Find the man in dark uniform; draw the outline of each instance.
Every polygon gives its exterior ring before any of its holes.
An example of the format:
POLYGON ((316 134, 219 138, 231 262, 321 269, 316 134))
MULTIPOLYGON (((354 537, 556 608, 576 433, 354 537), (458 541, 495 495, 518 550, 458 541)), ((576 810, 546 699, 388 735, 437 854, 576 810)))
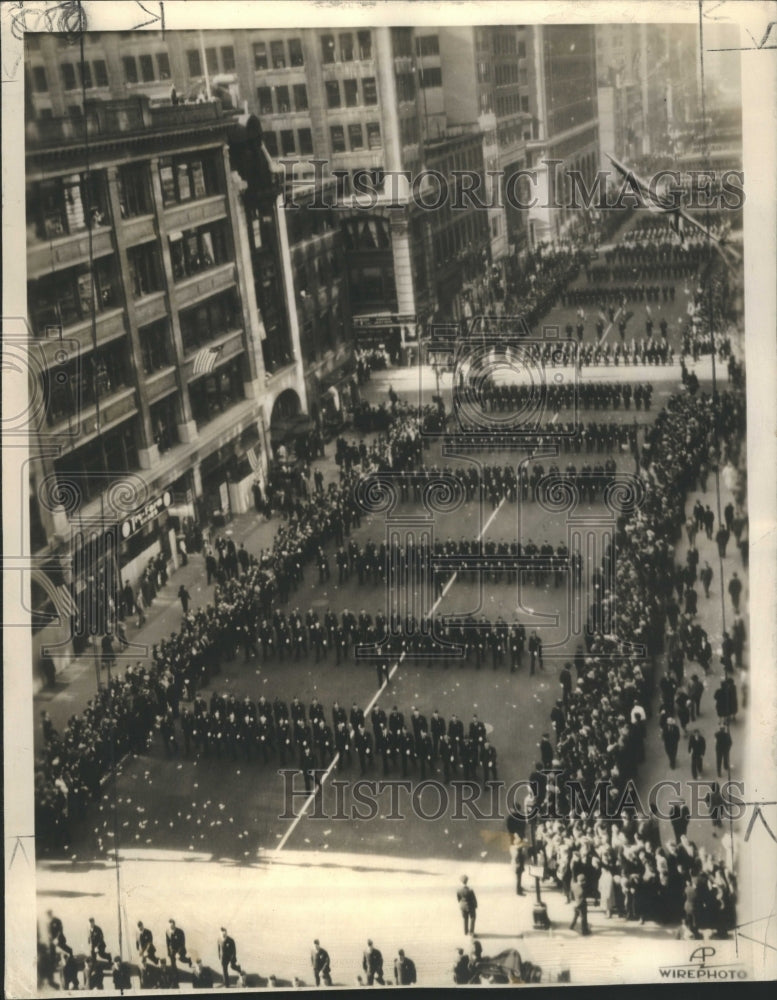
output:
POLYGON ((394 963, 395 981, 397 985, 403 986, 414 985, 417 980, 416 968, 413 960, 406 956, 404 950, 400 949, 394 963))
POLYGON ((697 728, 694 730, 689 739, 688 747, 691 759, 692 778, 696 779, 702 774, 703 760, 706 750, 706 742, 704 737, 697 728))
POLYGON ((362 968, 366 974, 367 985, 371 986, 375 980, 381 985, 385 985, 383 973, 383 959, 382 954, 378 949, 374 947, 372 940, 368 939, 366 948, 363 954, 362 968))
POLYGON ((439 714, 436 708, 432 715, 430 725, 430 732, 432 740, 434 757, 436 758, 438 754, 440 740, 446 731, 445 720, 439 714))
POLYGON ((244 975, 241 966, 237 963, 236 954, 236 945, 234 939, 228 935, 226 928, 221 927, 221 935, 218 941, 218 954, 223 973, 224 987, 229 987, 229 977, 228 972, 229 968, 233 969, 238 973, 241 978, 244 975))
POLYGON ((351 738, 346 722, 340 721, 337 725, 334 733, 335 747, 338 757, 338 770, 342 770, 346 766, 350 766, 351 762, 351 756, 350 752, 351 744, 351 738))
POLYGON ((311 954, 311 962, 316 986, 319 986, 322 979, 325 986, 332 986, 330 959, 328 952, 320 945, 320 941, 317 939, 313 941, 314 947, 311 954))
POLYGON ((166 932, 166 940, 168 956, 172 965, 175 966, 177 961, 181 961, 191 966, 192 962, 188 956, 186 951, 185 934, 182 928, 177 927, 174 920, 170 919, 168 928, 166 932))
POLYGON ((477 909, 477 901, 475 893, 468 884, 468 876, 462 874, 461 879, 461 884, 457 891, 456 896, 463 919, 465 935, 471 934, 474 938, 477 909))
POLYGON ((372 766, 374 759, 372 737, 362 723, 354 733, 354 744, 359 757, 361 772, 363 776, 366 772, 367 768, 372 766))
POLYGON ((497 779, 497 755, 496 750, 486 738, 482 746, 481 753, 481 761, 483 766, 484 778, 484 783, 488 782, 490 776, 495 782, 497 779))
POLYGON ((574 904, 574 914, 573 919, 570 925, 570 929, 575 929, 579 916, 581 923, 581 934, 586 935, 590 934, 587 915, 586 881, 586 877, 584 873, 579 873, 573 882, 571 887, 572 897, 574 904))
POLYGON ((88 922, 89 926, 88 933, 88 942, 89 952, 93 960, 97 955, 104 960, 109 963, 111 962, 111 954, 107 952, 103 931, 95 922, 94 918, 90 917, 88 922))
POLYGON ((715 734, 715 743, 716 761, 717 777, 722 777, 721 772, 724 767, 727 772, 730 767, 729 759, 732 742, 731 736, 725 723, 721 723, 718 728, 715 734))
POLYGON ((136 948, 138 952, 141 965, 148 963, 155 965, 158 964, 155 947, 153 943, 153 935, 151 931, 144 927, 143 923, 139 921, 137 925, 136 948))

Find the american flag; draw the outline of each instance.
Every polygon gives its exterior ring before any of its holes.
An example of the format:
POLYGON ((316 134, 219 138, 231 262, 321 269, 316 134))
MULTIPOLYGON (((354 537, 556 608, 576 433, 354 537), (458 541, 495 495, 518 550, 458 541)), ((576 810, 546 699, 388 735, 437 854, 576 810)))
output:
POLYGON ((223 349, 223 345, 207 348, 205 348, 199 351, 194 358, 193 370, 193 374, 197 375, 210 373, 213 369, 223 349))
POLYGON ((254 448, 250 447, 246 453, 249 463, 253 471, 257 472, 259 468, 259 461, 254 448))
POLYGON ((55 601, 57 613, 64 618, 70 618, 77 617, 78 613, 77 605, 73 599, 70 589, 67 585, 63 584, 56 588, 56 596, 55 601))

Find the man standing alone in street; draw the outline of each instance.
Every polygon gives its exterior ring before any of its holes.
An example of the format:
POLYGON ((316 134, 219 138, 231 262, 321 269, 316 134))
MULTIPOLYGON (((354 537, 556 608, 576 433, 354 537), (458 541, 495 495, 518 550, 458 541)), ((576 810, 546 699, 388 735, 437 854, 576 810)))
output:
POLYGON ((464 924, 464 931, 465 935, 470 934, 474 937, 476 920, 477 902, 475 893, 468 885, 468 876, 464 875, 461 878, 461 885, 457 892, 457 898, 462 915, 464 924))

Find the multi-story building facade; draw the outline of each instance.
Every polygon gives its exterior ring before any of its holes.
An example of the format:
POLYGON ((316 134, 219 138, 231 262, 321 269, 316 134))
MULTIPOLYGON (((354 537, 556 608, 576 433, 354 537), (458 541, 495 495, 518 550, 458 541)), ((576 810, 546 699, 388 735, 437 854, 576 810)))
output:
MULTIPOLYGON (((79 116, 33 118, 26 124, 28 331, 39 370, 32 388, 45 418, 31 442, 29 519, 32 553, 56 565, 78 608, 91 599, 96 581, 133 583, 150 558, 160 551, 176 559, 175 528, 185 516, 204 518, 248 508, 254 472, 267 467, 272 421, 293 394, 298 409, 304 406, 305 388, 289 329, 283 280, 257 304, 246 215, 230 163, 229 140, 235 119, 216 102, 152 107, 147 97, 87 102, 79 116), (262 346, 267 339, 266 316, 272 337, 279 322, 290 351, 286 364, 267 371, 262 346)), ((285 218, 271 198, 269 213, 259 223, 262 241, 281 273, 279 237, 285 218)), ((35 605, 45 604, 52 594, 41 577, 33 588, 35 605)))

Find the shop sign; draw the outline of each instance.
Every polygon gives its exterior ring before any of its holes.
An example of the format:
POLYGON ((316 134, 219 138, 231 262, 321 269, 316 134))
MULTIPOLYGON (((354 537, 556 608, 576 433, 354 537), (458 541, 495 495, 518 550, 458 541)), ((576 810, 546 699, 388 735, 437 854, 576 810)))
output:
POLYGON ((147 503, 135 513, 123 521, 121 528, 122 539, 127 539, 153 520, 166 509, 172 505, 172 495, 169 491, 165 492, 147 503))

